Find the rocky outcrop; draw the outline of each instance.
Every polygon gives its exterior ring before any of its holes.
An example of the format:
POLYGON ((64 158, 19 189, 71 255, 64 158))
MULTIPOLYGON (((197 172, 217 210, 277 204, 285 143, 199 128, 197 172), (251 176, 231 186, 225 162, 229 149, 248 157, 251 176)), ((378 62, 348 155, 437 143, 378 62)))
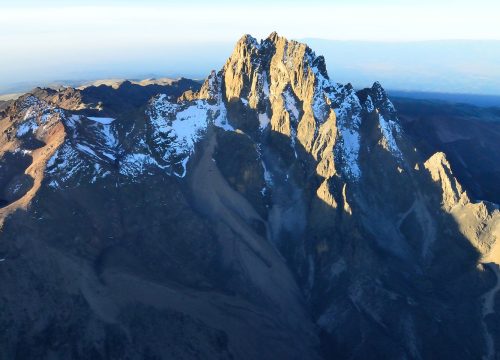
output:
POLYGON ((440 152, 435 154, 424 163, 424 166, 428 171, 433 181, 439 185, 442 191, 442 206, 448 211, 449 211, 458 205, 464 206, 470 202, 470 200, 466 193, 453 175, 449 162, 448 162, 444 153, 440 152))
POLYGON ((20 98, 9 111, 9 115, 3 119, 0 129, 2 134, 0 156, 4 161, 2 168, 2 178, 11 179, 4 187, 4 203, 0 211, 0 229, 6 217, 19 209, 26 210, 42 184, 47 163, 64 140, 65 132, 62 120, 66 115, 60 110, 33 96, 28 95, 20 98), (15 170, 7 163, 10 157, 22 159, 13 160, 18 164, 25 162, 25 166, 15 170))
POLYGON ((442 205, 443 209, 452 215, 459 227, 461 234, 469 240, 478 250, 482 257, 482 261, 486 263, 491 262, 500 264, 500 255, 498 245, 498 241, 500 238, 500 212, 497 205, 482 201, 473 203, 466 193, 453 175, 450 165, 444 153, 436 153, 431 158, 426 161, 424 165, 430 174, 433 181, 437 183, 441 190, 442 196, 442 205))

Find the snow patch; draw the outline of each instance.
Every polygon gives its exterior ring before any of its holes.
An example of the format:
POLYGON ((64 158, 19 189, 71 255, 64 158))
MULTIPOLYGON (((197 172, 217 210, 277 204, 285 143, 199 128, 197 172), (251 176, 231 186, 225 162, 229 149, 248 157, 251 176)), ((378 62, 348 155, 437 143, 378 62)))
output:
POLYGON ((188 107, 186 110, 180 111, 176 114, 176 118, 170 125, 166 125, 168 134, 174 141, 175 151, 179 153, 185 151, 191 152, 195 144, 200 137, 202 132, 207 128, 207 109, 202 106, 198 103, 197 105, 188 107))
POLYGON ((356 179, 360 178, 361 172, 359 167, 358 160, 360 145, 360 137, 358 131, 352 129, 344 128, 340 128, 340 135, 342 139, 343 149, 343 158, 349 175, 356 179))
POLYGON ((32 121, 28 121, 23 123, 18 127, 16 134, 17 137, 21 137, 25 135, 30 132, 35 132, 37 128, 36 123, 35 125, 32 121))
POLYGON ((354 180, 360 179, 361 173, 358 160, 360 147, 360 140, 359 129, 361 121, 361 106, 358 98, 353 90, 349 89, 344 93, 339 94, 341 101, 339 105, 335 110, 339 134, 340 138, 339 147, 336 147, 336 153, 340 155, 344 162, 343 170, 345 175, 354 180))
POLYGON ((79 143, 77 144, 76 145, 77 150, 78 149, 82 152, 88 155, 92 156, 97 157, 97 155, 89 146, 79 143))
POLYGON ((396 142, 395 138, 394 133, 399 134, 400 132, 400 128, 398 124, 394 121, 389 119, 385 119, 383 115, 379 112, 378 114, 379 118, 379 123, 382 134, 386 141, 388 148, 393 155, 401 159, 402 158, 402 154, 396 142))
MULTIPOLYGON (((184 177, 186 172, 186 164, 191 154, 193 153, 195 145, 204 133, 208 125, 208 118, 213 115, 217 117, 221 117, 221 112, 213 114, 213 108, 203 100, 199 100, 189 106, 185 107, 171 103, 162 96, 152 103, 152 108, 149 114, 153 130, 153 141, 155 145, 155 150, 160 153, 163 160, 173 165, 181 163, 183 169, 183 173, 174 175, 184 177)), ((229 125, 226 123, 220 124, 225 127, 229 125)))
POLYGON ((99 128, 101 135, 102 139, 103 139, 106 146, 110 148, 114 148, 118 145, 118 141, 115 135, 114 129, 112 128, 111 123, 108 124, 100 123, 99 128))
POLYGON ((267 127, 270 122, 270 118, 268 117, 267 113, 259 113, 258 116, 259 122, 259 126, 261 130, 263 130, 267 127))
POLYGON ((121 161, 119 170, 120 174, 128 176, 137 176, 143 174, 152 166, 161 167, 150 155, 138 153, 133 153, 125 156, 123 160, 121 161))
POLYGON ((329 80, 324 77, 317 67, 312 67, 313 72, 316 77, 316 82, 314 90, 313 101, 312 108, 314 116, 319 123, 323 123, 327 118, 330 107, 325 98, 325 96, 328 92, 324 90, 331 89, 331 84, 329 80))
POLYGON ((264 180, 267 186, 272 186, 273 184, 272 174, 270 172, 267 168, 264 162, 265 161, 262 161, 262 165, 264 170, 264 180))
MULTIPOLYGON (((74 149, 69 143, 65 143, 61 148, 57 150, 47 163, 46 173, 52 178, 49 184, 50 187, 56 188, 67 183, 71 179, 75 177, 79 172, 82 173, 88 170, 87 164, 78 155, 79 151, 74 149)), ((80 151, 84 152, 87 149, 81 148, 80 151)))
POLYGON ((115 119, 114 118, 104 117, 87 117, 88 119, 99 123, 104 125, 108 125, 112 123, 115 119))
POLYGON ((370 113, 374 111, 375 108, 374 107, 372 99, 370 95, 368 95, 366 100, 365 101, 364 105, 367 111, 368 112, 370 113))
MULTIPOLYGON (((202 137, 210 123, 227 131, 234 131, 234 128, 228 123, 227 116, 227 111, 223 101, 221 101, 222 95, 219 88, 218 93, 214 95, 215 104, 207 102, 206 100, 198 100, 183 104, 171 103, 165 95, 161 95, 153 100, 147 112, 153 128, 152 137, 155 147, 154 151, 160 153, 163 160, 171 165, 182 165, 183 171, 180 175, 174 171, 175 176, 185 177, 186 173, 186 166, 190 156, 194 151, 195 145, 202 137)), ((214 76, 210 77, 214 82, 219 79, 214 76)))
POLYGON ((289 90, 283 92, 283 98, 285 103, 285 107, 291 116, 292 115, 294 120, 298 122, 299 116, 299 111, 297 107, 296 101, 292 94, 291 94, 289 90))
POLYGON ((262 74, 263 80, 264 78, 263 83, 262 90, 265 96, 268 98, 270 97, 270 88, 267 77, 267 73, 265 70, 262 74))

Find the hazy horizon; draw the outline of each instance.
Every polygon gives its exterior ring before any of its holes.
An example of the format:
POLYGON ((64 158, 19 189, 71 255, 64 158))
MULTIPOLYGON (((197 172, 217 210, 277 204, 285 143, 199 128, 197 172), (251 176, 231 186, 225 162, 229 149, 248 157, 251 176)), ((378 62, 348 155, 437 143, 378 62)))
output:
POLYGON ((198 0, 185 4, 174 1, 145 0, 139 3, 131 1, 74 1, 70 3, 59 0, 40 1, 24 0, 14 2, 0 0, 0 38, 2 42, 2 55, 0 59, 0 93, 27 91, 30 87, 58 82, 84 81, 107 78, 183 77, 204 79, 212 69, 220 69, 230 54, 236 41, 246 32, 260 40, 273 31, 288 38, 307 42, 317 54, 324 55, 331 78, 340 82, 350 82, 357 87, 367 86, 378 79, 385 87, 399 90, 500 95, 500 28, 497 23, 500 4, 490 0, 480 0, 472 4, 465 1, 409 1, 402 4, 394 0, 381 0, 376 6, 365 0, 328 2, 313 0, 306 5, 293 1, 266 2, 259 0, 249 6, 242 2, 216 0, 209 5, 198 0))

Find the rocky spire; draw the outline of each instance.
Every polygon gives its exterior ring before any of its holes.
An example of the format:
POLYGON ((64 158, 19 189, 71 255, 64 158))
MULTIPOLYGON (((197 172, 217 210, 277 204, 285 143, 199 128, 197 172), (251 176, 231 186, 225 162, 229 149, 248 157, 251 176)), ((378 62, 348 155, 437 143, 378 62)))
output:
POLYGON ((359 153, 362 145, 360 131, 362 122, 367 113, 377 112, 379 120, 379 128, 383 146, 397 158, 401 158, 402 154, 397 144, 400 131, 396 112, 380 83, 376 82, 373 86, 358 93, 350 83, 344 86, 331 81, 328 75, 324 58, 315 54, 306 44, 284 38, 273 32, 265 39, 258 41, 250 35, 245 35, 237 42, 231 55, 218 73, 213 72, 207 79, 198 94, 184 96, 186 100, 202 99, 212 101, 220 94, 220 101, 224 102, 229 114, 235 114, 241 111, 234 106, 244 106, 255 115, 245 117, 244 121, 251 124, 243 124, 241 119, 228 121, 234 126, 249 129, 270 130, 290 138, 290 147, 296 157, 299 152, 297 148, 301 147, 319 162, 317 173, 327 178, 338 175, 354 181, 360 178, 362 171, 359 161, 359 153))

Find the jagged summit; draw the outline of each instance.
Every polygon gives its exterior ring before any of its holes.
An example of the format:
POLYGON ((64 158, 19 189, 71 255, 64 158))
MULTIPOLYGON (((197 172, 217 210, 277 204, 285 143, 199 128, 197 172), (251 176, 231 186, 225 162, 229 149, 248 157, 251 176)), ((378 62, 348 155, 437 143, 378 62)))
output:
POLYGON ((394 108, 378 81, 372 88, 361 91, 366 96, 362 102, 351 84, 342 85, 331 81, 327 73, 324 58, 315 54, 306 44, 280 37, 277 33, 272 33, 269 37, 259 42, 250 35, 244 35, 237 43, 233 52, 219 72, 213 72, 207 79, 197 94, 190 93, 183 96, 184 101, 209 100, 222 106, 218 114, 227 114, 227 118, 220 121, 240 130, 253 133, 258 129, 262 132, 267 129, 290 138, 290 147, 297 156, 297 146, 302 147, 321 163, 318 172, 328 178, 337 174, 353 180, 359 179, 362 172, 359 162, 360 130, 362 126, 363 114, 375 112, 379 118, 381 136, 385 138, 386 147, 401 160, 401 153, 396 142, 401 133, 394 108), (251 115, 243 121, 232 117, 233 110, 239 104, 251 109, 251 115))
MULTIPOLYGON (((264 39, 259 42, 254 38, 249 35, 245 35, 238 41, 232 54, 226 63, 222 71, 233 75, 232 71, 246 72, 248 77, 252 76, 251 72, 260 71, 266 71, 269 76, 271 67, 282 66, 284 71, 289 72, 288 76, 293 80, 302 80, 298 73, 294 77, 293 72, 303 71, 306 77, 309 70, 319 77, 328 78, 323 56, 316 56, 314 52, 305 44, 292 40, 281 37, 276 33, 272 33, 268 38, 264 39), (242 68, 236 69, 239 65, 242 68)), ((293 84, 297 87, 303 84, 302 82, 293 84)))

